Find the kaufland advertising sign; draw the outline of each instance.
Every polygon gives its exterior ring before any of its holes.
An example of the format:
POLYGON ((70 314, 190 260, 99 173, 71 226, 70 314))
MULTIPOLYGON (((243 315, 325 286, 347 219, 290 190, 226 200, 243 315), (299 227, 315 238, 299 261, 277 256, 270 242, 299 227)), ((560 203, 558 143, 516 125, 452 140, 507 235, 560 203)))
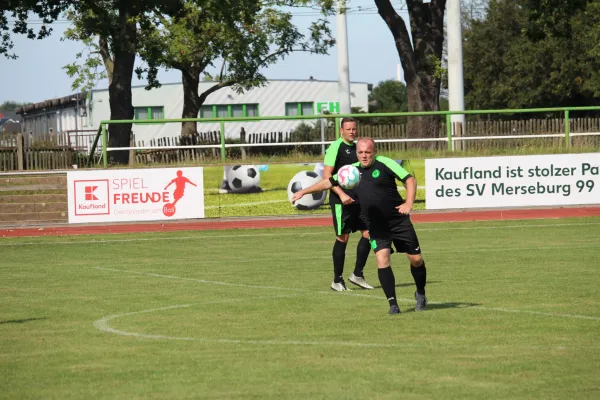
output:
POLYGON ((588 205, 600 203, 600 153, 512 156, 436 159, 425 159, 426 179, 426 209, 499 208, 533 206, 588 205))
POLYGON ((80 171, 70 171, 67 175, 68 187, 69 223, 110 222, 165 220, 204 218, 203 169, 199 167, 186 168, 80 171))

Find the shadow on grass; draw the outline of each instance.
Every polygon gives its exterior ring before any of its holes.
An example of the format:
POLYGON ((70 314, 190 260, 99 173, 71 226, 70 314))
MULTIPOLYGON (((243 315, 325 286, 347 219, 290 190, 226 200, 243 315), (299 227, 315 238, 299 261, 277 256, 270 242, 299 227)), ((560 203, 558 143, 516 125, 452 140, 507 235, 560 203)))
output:
POLYGON ((32 318, 20 319, 12 320, 0 321, 0 324, 17 324, 35 321, 38 320, 43 320, 48 319, 45 317, 41 317, 43 318, 32 318))
MULTIPOLYGON (((414 282, 410 282, 412 283, 398 283, 394 286, 397 288, 409 287, 413 287, 415 286, 414 282)), ((440 281, 427 281, 427 285, 430 285, 440 283, 440 281)), ((353 290, 366 290, 368 289, 363 289, 356 286, 357 285, 352 285, 353 290)), ((381 289, 381 285, 376 285, 378 286, 374 286, 375 289, 381 289)))
MULTIPOLYGON (((428 303, 425 312, 430 312, 430 311, 447 309, 456 308, 463 308, 476 307, 482 304, 472 303, 450 302, 445 303, 428 303)), ((418 312, 412 306, 406 310, 401 305, 402 313, 418 312)))

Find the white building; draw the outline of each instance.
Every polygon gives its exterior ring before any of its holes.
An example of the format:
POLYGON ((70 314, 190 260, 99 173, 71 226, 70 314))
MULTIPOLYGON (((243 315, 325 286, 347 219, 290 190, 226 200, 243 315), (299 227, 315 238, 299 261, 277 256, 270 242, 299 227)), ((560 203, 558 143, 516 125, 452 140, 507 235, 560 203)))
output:
MULTIPOLYGON (((222 88, 208 96, 199 114, 198 118, 287 116, 300 115, 315 115, 322 111, 339 112, 338 81, 322 81, 312 80, 270 80, 264 87, 254 88, 239 95, 231 87, 222 88)), ((110 109, 108 89, 92 91, 86 98, 69 96, 53 101, 43 102, 44 106, 31 105, 24 108, 23 120, 25 132, 33 131, 34 135, 41 131, 46 133, 51 126, 55 132, 70 130, 97 130, 100 122, 110 119, 110 109), (78 119, 74 119, 76 107, 79 107, 78 119), (50 107, 54 101, 57 105, 57 110, 50 107)), ((132 100, 134 108, 134 119, 174 119, 181 118, 183 106, 183 83, 163 84, 159 89, 145 90, 144 86, 132 87, 132 100)), ((272 120, 266 121, 232 122, 225 125, 225 136, 231 138, 238 138, 242 126, 247 133, 288 132, 303 121, 292 121, 272 120)), ((137 143, 143 142, 147 145, 151 139, 180 137, 181 123, 133 124, 132 128, 137 143)), ((372 85, 365 83, 351 83, 351 106, 359 108, 366 112, 368 108, 368 96, 372 85)), ((219 131, 219 123, 198 123, 198 132, 219 131)), ((200 82, 199 93, 203 92, 215 84, 214 82, 200 82)))

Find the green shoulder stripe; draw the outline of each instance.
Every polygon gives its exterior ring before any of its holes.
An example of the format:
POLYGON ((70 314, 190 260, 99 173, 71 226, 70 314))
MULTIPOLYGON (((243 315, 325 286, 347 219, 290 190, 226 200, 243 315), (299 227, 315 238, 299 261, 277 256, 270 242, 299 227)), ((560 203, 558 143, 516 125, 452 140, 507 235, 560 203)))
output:
POLYGON ((324 165, 327 166, 335 166, 336 161, 339 149, 340 146, 342 142, 342 138, 338 138, 336 141, 332 142, 326 151, 324 161, 324 165))
POLYGON ((376 160, 382 163, 392 171, 400 180, 404 181, 410 174, 399 164, 395 161, 387 157, 383 156, 376 156, 376 160))

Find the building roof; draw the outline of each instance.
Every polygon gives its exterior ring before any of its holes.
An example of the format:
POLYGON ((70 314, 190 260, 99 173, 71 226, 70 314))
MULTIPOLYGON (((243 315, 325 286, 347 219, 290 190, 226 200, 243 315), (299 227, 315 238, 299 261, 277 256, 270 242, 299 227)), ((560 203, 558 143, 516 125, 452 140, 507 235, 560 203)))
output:
MULTIPOLYGON (((314 78, 312 79, 267 79, 267 83, 270 82, 323 82, 332 83, 339 82, 336 80, 319 80, 314 78)), ((182 85, 182 82, 170 82, 166 83, 161 83, 161 86, 174 85, 182 85)), ((360 84, 371 85, 367 82, 359 82, 351 81, 350 84, 360 84)), ((148 85, 132 85, 132 89, 137 88, 144 88, 148 85)), ((108 91, 108 87, 103 89, 95 89, 91 92, 97 92, 108 91)), ((217 83, 214 81, 202 81, 201 79, 200 84, 205 83, 210 83, 212 82, 217 83)))
POLYGON ((25 106, 17 109, 15 113, 22 115, 28 112, 45 109, 51 109, 64 108, 68 106, 75 106, 78 100, 82 104, 84 104, 86 97, 84 93, 75 93, 70 95, 59 98, 51 99, 36 103, 25 106))

